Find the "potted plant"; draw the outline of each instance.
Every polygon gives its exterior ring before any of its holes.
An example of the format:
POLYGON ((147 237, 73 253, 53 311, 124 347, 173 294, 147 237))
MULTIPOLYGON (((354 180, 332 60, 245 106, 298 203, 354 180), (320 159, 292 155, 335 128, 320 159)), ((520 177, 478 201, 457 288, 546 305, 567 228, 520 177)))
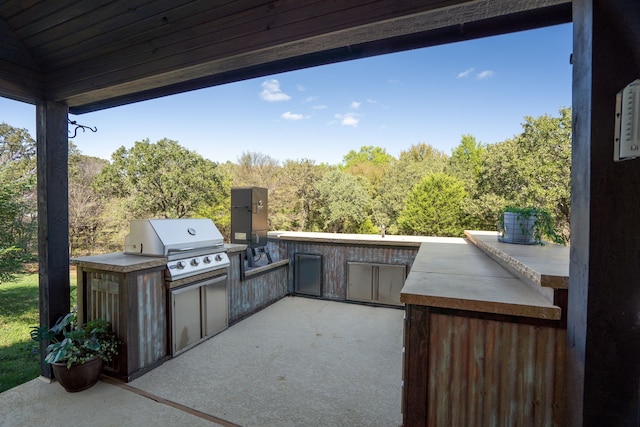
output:
POLYGON ((554 220, 549 212, 541 208, 521 208, 509 206, 500 212, 498 223, 498 230, 500 234, 498 240, 502 242, 524 244, 543 244, 543 236, 557 244, 565 244, 565 241, 556 228, 554 220))
POLYGON ((59 319, 53 327, 43 326, 32 326, 31 331, 31 338, 36 341, 42 341, 49 342, 45 361, 51 365, 56 378, 65 389, 70 392, 75 392, 88 389, 96 383, 102 370, 104 362, 109 362, 117 353, 119 342, 110 328, 110 324, 102 319, 94 319, 81 326, 77 321, 77 312, 74 310, 59 319))

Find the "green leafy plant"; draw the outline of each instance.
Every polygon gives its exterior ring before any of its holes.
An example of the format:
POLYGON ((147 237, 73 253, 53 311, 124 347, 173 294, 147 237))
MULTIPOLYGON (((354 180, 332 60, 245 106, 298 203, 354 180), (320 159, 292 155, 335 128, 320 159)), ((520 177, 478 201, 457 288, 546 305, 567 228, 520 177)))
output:
MULTIPOLYGON (((549 212, 541 208, 534 208, 528 207, 522 208, 511 206, 507 206, 499 213, 498 227, 499 231, 504 231, 504 214, 507 212, 515 213, 521 219, 526 219, 530 217, 534 217, 533 238, 537 244, 543 244, 543 237, 554 243, 563 245, 567 244, 555 224, 555 220, 549 212)), ((520 221, 519 225, 523 234, 525 235, 527 226, 524 221, 520 221)))
POLYGON ((53 327, 43 326, 32 326, 30 334, 33 340, 50 342, 47 348, 46 362, 51 364, 56 363, 66 363, 68 368, 76 364, 82 364, 97 357, 101 358, 104 362, 109 362, 118 352, 119 341, 110 328, 110 324, 102 319, 94 319, 81 326, 77 321, 77 312, 74 310, 59 319, 53 327))

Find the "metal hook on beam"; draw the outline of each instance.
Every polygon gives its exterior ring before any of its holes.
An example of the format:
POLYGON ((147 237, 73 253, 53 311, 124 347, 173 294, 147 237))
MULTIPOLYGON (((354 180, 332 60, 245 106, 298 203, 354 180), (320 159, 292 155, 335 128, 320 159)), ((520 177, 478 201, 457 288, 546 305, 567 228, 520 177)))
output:
POLYGON ((88 129, 93 132, 97 132, 97 127, 92 127, 84 125, 79 124, 75 121, 68 119, 68 124, 75 126, 74 130, 73 131, 73 135, 68 137, 71 139, 76 138, 78 129, 82 129, 83 133, 87 129, 88 129))

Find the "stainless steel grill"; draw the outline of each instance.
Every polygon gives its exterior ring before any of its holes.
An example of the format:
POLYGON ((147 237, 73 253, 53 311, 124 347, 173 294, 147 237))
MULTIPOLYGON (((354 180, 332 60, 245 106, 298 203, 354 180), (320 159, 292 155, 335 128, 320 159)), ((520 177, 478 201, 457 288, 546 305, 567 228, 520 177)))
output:
POLYGON ((160 219, 132 220, 130 224, 130 232, 125 239, 125 253, 167 258, 165 277, 169 304, 168 308, 169 342, 171 355, 175 356, 227 328, 228 322, 227 292, 229 259, 224 247, 223 237, 210 219, 160 219))
POLYGON ((130 232, 125 239, 125 253, 148 256, 164 257, 168 258, 167 267, 168 280, 173 280, 199 274, 229 266, 229 259, 224 248, 223 236, 211 220, 202 218, 186 218, 182 219, 156 219, 134 220, 130 221, 130 232))

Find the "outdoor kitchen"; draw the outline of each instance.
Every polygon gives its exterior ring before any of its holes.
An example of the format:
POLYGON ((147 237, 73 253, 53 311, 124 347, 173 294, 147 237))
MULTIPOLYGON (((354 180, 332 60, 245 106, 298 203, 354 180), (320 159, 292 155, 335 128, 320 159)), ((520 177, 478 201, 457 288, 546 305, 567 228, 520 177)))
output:
POLYGON ((466 425, 472 420, 538 420, 541 424, 557 424, 564 414, 564 348, 566 341, 566 301, 568 278, 568 248, 556 245, 534 246, 511 245, 498 242, 496 232, 469 231, 461 238, 266 231, 267 195, 263 189, 242 188, 232 198, 233 219, 231 244, 226 242, 212 220, 197 218, 132 220, 123 252, 74 259, 78 276, 78 314, 84 320, 100 317, 110 321, 123 344, 118 358, 107 367, 107 374, 129 383, 287 296, 405 310, 403 347, 396 350, 403 358, 403 377, 397 379, 402 392, 402 410, 407 425, 450 423, 466 425))
POLYGON ((79 321, 101 318, 109 321, 123 344, 117 359, 107 367, 108 374, 125 381, 131 381, 219 333, 228 327, 288 295, 401 308, 400 291, 423 238, 404 236, 370 236, 317 233, 266 232, 268 204, 266 189, 252 187, 234 189, 232 200, 232 242, 224 242, 222 234, 210 219, 196 218, 130 220, 130 233, 126 236, 123 252, 77 258, 71 261, 77 268, 79 321))

